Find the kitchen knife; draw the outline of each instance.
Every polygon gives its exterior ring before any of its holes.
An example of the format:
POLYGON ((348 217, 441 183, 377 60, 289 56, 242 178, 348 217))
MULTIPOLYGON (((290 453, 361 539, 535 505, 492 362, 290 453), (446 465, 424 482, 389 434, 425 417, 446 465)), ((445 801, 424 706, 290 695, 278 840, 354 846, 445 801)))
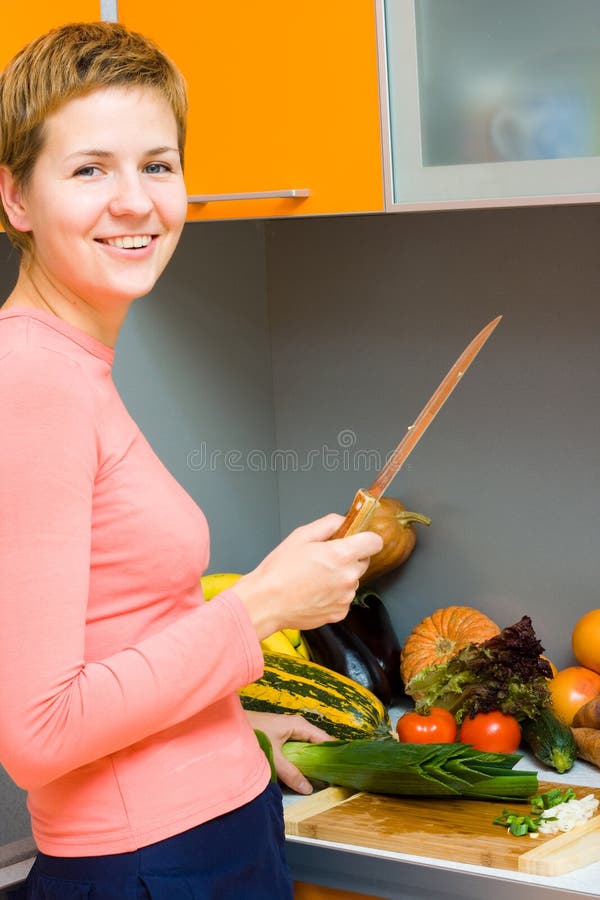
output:
POLYGON ((482 329, 479 333, 469 344, 451 368, 406 433, 368 490, 362 489, 358 490, 342 524, 332 539, 344 537, 367 529, 370 516, 379 500, 443 405, 464 375, 466 371, 501 320, 502 316, 498 316, 482 329))

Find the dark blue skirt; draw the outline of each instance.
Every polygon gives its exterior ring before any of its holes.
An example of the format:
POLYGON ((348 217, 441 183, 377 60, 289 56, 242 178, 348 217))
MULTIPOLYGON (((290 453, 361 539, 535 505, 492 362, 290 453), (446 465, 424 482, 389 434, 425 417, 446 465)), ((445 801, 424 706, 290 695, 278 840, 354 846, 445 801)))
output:
POLYGON ((238 809, 209 821, 178 835, 129 853, 90 857, 62 858, 39 854, 24 886, 10 897, 15 900, 230 900, 293 900, 293 887, 286 859, 281 790, 277 784, 271 783, 259 797, 238 809))

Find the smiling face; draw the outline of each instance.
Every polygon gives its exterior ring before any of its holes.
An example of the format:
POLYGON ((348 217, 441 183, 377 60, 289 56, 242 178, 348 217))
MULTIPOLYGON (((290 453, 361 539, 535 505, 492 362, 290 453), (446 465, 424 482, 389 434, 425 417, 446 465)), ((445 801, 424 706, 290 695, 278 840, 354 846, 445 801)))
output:
POLYGON ((98 90, 67 102, 45 120, 43 146, 25 188, 16 188, 10 219, 17 229, 32 232, 34 249, 29 270, 33 282, 52 295, 51 299, 67 301, 71 306, 113 316, 125 311, 131 301, 149 292, 164 269, 175 248, 185 220, 187 203, 178 147, 176 120, 168 104, 155 89, 117 87, 98 90))

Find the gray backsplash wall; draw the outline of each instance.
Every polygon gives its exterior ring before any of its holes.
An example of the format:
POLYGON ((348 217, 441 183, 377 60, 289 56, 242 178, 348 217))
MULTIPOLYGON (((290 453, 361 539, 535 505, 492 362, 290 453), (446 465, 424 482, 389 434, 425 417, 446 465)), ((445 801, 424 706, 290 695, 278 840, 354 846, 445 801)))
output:
POLYGON ((430 529, 419 528, 418 548, 405 566, 377 583, 402 640, 419 620, 440 607, 455 604, 475 605, 506 626, 527 612, 550 655, 560 667, 571 662, 570 631, 578 615, 600 605, 600 304, 600 209, 592 206, 436 213, 271 222, 266 231, 278 447, 295 450, 298 464, 278 471, 282 530, 331 510, 345 511, 358 487, 369 486, 381 461, 394 447, 461 350, 484 324, 500 313, 505 318, 387 492, 433 519, 430 529))
MULTIPOLYGON (((600 209, 591 206, 274 221, 189 224, 175 257, 153 294, 135 303, 118 343, 114 375, 126 404, 167 466, 204 508, 212 529, 211 571, 247 570, 293 526, 331 510, 345 511, 357 487, 369 485, 383 456, 390 452, 465 344, 486 321, 503 312, 504 320, 396 480, 389 494, 433 517, 408 564, 378 583, 401 639, 422 616, 450 603, 473 604, 506 625, 527 611, 557 665, 570 663, 569 634, 576 615, 600 604, 600 507, 598 386, 600 381, 599 262, 600 209)), ((28 833, 23 796, 0 769, 0 844, 28 833)), ((0 294, 6 296, 17 273, 6 237, 0 234, 0 294)))
MULTIPOLYGON (((276 473, 264 461, 270 459, 274 442, 274 420, 263 222, 233 222, 187 225, 175 255, 154 291, 134 303, 118 339, 113 375, 125 404, 164 463, 203 508, 209 520, 212 536, 211 571, 243 571, 256 564, 279 537, 276 473)), ((7 296, 16 277, 17 261, 5 236, 0 234, 0 302, 7 296)))
POLYGON ((211 529, 211 557, 209 571, 249 571, 278 540, 279 528, 276 473, 263 462, 270 458, 274 444, 274 418, 263 224, 257 221, 187 225, 175 256, 152 294, 135 302, 118 341, 113 375, 127 406, 161 459, 204 510, 211 529))

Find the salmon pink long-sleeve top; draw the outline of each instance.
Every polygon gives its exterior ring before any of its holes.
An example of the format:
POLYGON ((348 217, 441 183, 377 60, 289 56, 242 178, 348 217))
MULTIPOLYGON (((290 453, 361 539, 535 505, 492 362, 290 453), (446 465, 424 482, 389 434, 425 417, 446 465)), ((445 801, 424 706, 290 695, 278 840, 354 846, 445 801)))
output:
POLYGON ((34 839, 42 852, 59 856, 101 855, 133 850, 185 830, 255 799, 269 781, 269 768, 240 703, 237 690, 262 675, 264 657, 245 607, 231 589, 205 604, 198 579, 208 564, 209 536, 206 520, 197 505, 163 466, 124 407, 110 374, 114 350, 50 313, 22 308, 0 311, 0 761, 17 784, 27 790, 34 839))

